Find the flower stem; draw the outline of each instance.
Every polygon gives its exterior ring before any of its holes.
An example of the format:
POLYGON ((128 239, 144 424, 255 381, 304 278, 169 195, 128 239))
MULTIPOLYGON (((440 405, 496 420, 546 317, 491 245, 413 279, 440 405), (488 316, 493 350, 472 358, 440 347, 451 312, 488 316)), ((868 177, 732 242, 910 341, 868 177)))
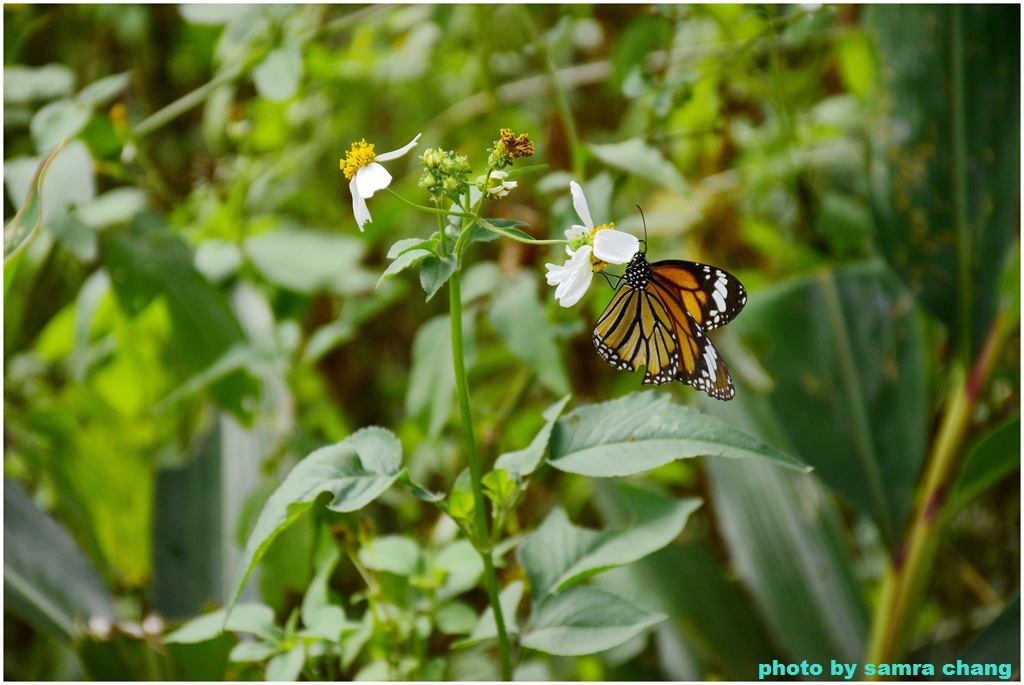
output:
MULTIPOLYGON (((482 486, 482 471, 476 447, 464 358, 463 326, 461 292, 461 274, 458 266, 449 278, 449 293, 453 364, 455 373, 457 398, 465 436, 472 493, 474 501, 475 538, 472 542, 482 558, 484 565, 484 582, 496 623, 501 662, 501 679, 509 682, 512 678, 510 644, 499 599, 498 583, 494 567, 485 499, 482 486)), ((446 249, 444 238, 444 226, 439 225, 442 252, 446 249)))

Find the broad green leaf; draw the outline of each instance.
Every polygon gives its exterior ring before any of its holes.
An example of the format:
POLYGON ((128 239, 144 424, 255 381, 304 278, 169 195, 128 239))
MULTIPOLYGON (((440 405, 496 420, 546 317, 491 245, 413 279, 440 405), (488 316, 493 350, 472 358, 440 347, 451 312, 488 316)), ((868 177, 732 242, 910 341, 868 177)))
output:
POLYGON ((76 136, 86 125, 92 113, 89 107, 73 99, 62 99, 50 103, 39 109, 33 117, 30 126, 31 133, 37 151, 41 154, 50 154, 60 145, 62 141, 76 136))
POLYGON ((452 635, 465 635, 470 633, 478 622, 478 617, 471 607, 461 602, 452 602, 441 607, 433 617, 438 630, 443 634, 452 635))
POLYGON ((849 499, 877 522, 887 543, 893 545, 908 514, 925 453, 927 422, 927 403, 925 343, 918 312, 911 296, 884 264, 876 261, 840 267, 784 283, 758 293, 729 328, 738 333, 775 383, 767 398, 739 387, 736 399, 725 406, 714 406, 715 414, 740 427, 746 411, 751 429, 813 466, 821 479, 849 499))
POLYGON ((489 218, 481 220, 470 229, 469 237, 465 238, 465 242, 489 242, 504 237, 522 241, 532 242, 535 238, 517 227, 528 225, 518 220, 489 218))
MULTIPOLYGON (((95 165, 90 151, 81 140, 75 139, 64 142, 63 152, 54 159, 48 169, 45 179, 39 192, 43 225, 48 226, 57 219, 68 214, 70 209, 89 203, 96 195, 95 165)), ((43 159, 34 157, 16 157, 4 160, 4 181, 11 204, 16 207, 22 206, 35 184, 35 174, 43 159)))
POLYGON ((420 268, 420 280, 422 288, 427 295, 426 300, 429 301, 451 276, 457 267, 459 258, 454 254, 448 254, 443 259, 431 254, 422 260, 420 268))
MULTIPOLYGON (((524 587, 523 583, 517 580, 511 583, 499 593, 499 599, 507 634, 512 635, 518 634, 519 629, 515 619, 518 606, 522 598, 524 587)), ((484 640, 497 638, 497 626, 492 607, 487 606, 469 637, 453 644, 453 648, 460 648, 472 645, 484 640)))
MULTIPOLYGON (((706 543, 690 542, 680 544, 678 540, 636 562, 610 570, 594 578, 595 585, 614 593, 647 611, 665 613, 671 619, 655 628, 654 638, 658 648, 659 661, 666 676, 678 679, 707 680, 715 677, 728 680, 752 680, 757 678, 759 663, 768 662, 776 655, 748 597, 729 568, 721 564, 709 550, 706 543)), ((608 526, 628 525, 635 516, 626 497, 630 490, 619 480, 603 479, 594 482, 594 501, 608 526)))
POLYGON ((63 143, 40 163, 33 177, 25 200, 11 221, 4 228, 4 260, 5 264, 26 245, 35 234, 42 222, 42 191, 46 173, 51 164, 64 148, 63 143))
POLYGON ((72 69, 62 64, 49 64, 39 67, 12 64, 4 67, 3 92, 5 105, 14 105, 29 104, 36 101, 44 101, 71 95, 74 85, 75 75, 72 69))
POLYGON ((263 276, 273 283, 297 292, 308 294, 324 291, 342 295, 349 295, 373 289, 373 276, 360 265, 365 252, 365 245, 356 238, 296 227, 286 227, 254 236, 245 241, 243 251, 263 276))
POLYGON ((237 662, 262 662, 272 657, 279 652, 279 645, 267 642, 239 642, 232 650, 229 656, 229 660, 237 662))
POLYGON ((233 606, 250 574, 265 553, 273 539, 314 505, 324 492, 332 496, 324 500, 328 508, 341 512, 355 511, 367 505, 388 489, 401 473, 401 445, 393 434, 381 428, 371 427, 362 429, 339 443, 316 450, 296 465, 263 507, 243 553, 242 563, 229 606, 233 606))
POLYGON ((599 160, 605 164, 644 178, 659 184, 681 196, 690 196, 693 192, 677 168, 663 156, 659 150, 649 145, 640 138, 634 138, 619 143, 607 144, 597 144, 591 143, 587 146, 599 160))
POLYGON ((115 74, 104 77, 86 86, 75 96, 75 100, 91 110, 104 106, 124 91, 131 84, 131 75, 128 71, 123 73, 115 74))
POLYGON ((475 587, 484 571, 483 560, 470 541, 465 539, 461 539, 453 542, 438 553, 432 564, 432 568, 445 573, 443 584, 437 589, 436 594, 437 601, 443 601, 457 596, 475 587))
POLYGON ((303 69, 303 61, 300 47, 296 44, 289 44, 272 50, 255 68, 252 73, 253 81, 257 90, 261 96, 275 102, 281 102, 289 99, 297 92, 303 69))
POLYGON ((536 279, 534 274, 523 271, 503 287, 493 301, 489 313, 489 317, 500 339, 518 359, 537 375, 539 381, 556 395, 564 395, 570 392, 570 385, 565 367, 556 339, 556 330, 547 320, 546 309, 537 298, 536 279))
POLYGON ((995 428, 973 447, 967 456, 958 481, 954 488, 944 509, 944 515, 952 515, 1012 472, 1020 468, 1020 417, 1018 416, 995 428))
POLYGON ((139 188, 123 187, 108 191, 79 206, 76 212, 77 218, 89 227, 97 229, 120 223, 127 223, 137 214, 148 206, 148 195, 139 188))
POLYGON ((301 642, 286 652, 276 655, 269 660, 266 667, 265 678, 268 682, 295 682, 300 674, 306 658, 306 646, 301 642))
POLYGON ((599 531, 573 526, 562 509, 556 508, 519 549, 519 560, 530 582, 531 594, 537 602, 550 594, 557 593, 597 573, 636 561, 667 545, 680 534, 690 514, 700 506, 701 500, 692 498, 678 501, 636 488, 628 488, 623 490, 635 515, 633 526, 624 529, 599 531))
POLYGON ((877 39, 884 97, 876 98, 882 107, 872 131, 871 193, 880 244, 888 260, 929 310, 949 327, 959 350, 972 359, 981 346, 996 313, 998 282, 1018 230, 1020 197, 1020 7, 1016 5, 920 5, 874 5, 866 14, 866 23, 877 39))
POLYGON ((542 460, 547 449, 554 426, 572 395, 565 395, 562 399, 545 409, 543 416, 546 421, 544 425, 527 447, 521 450, 500 455, 495 463, 495 468, 500 468, 508 470, 512 477, 521 480, 535 470, 542 460))
POLYGON ((616 595, 588 586, 574 586, 559 594, 548 596, 535 607, 531 620, 521 639, 522 645, 545 653, 562 656, 575 656, 600 652, 625 643, 647 628, 665 620, 665 615, 646 612, 616 595))
POLYGON ((556 424, 552 434, 550 464, 561 470, 596 477, 619 476, 637 474, 678 459, 702 455, 765 459, 775 464, 797 469, 804 468, 800 462, 753 437, 736 429, 717 419, 689 408, 673 404, 667 394, 647 390, 604 403, 582 407, 561 418, 556 424))
POLYGON ((863 654, 868 622, 861 589, 845 551, 841 520, 827 491, 818 484, 813 474, 799 474, 776 468, 757 460, 705 460, 705 467, 709 475, 712 507, 735 569, 757 605, 761 618, 791 660, 806 659, 826 664, 832 658, 855 663, 863 654))
POLYGON ((66 643, 71 641, 77 623, 84 623, 94 617, 114 621, 116 617, 112 596, 96 569, 69 535, 50 517, 38 509, 21 487, 9 479, 4 477, 4 611, 11 611, 36 629, 66 643))
POLYGON ((241 603, 234 607, 229 618, 226 609, 222 609, 202 615, 187 622, 163 638, 163 643, 195 643, 213 639, 226 630, 251 633, 266 638, 270 637, 275 619, 273 610, 264 604, 241 603), (225 625, 225 618, 229 619, 225 625))
POLYGON ((373 539, 359 550, 358 557, 366 568, 379 571, 385 571, 402 576, 409 576, 416 572, 421 558, 421 552, 415 541, 407 537, 399 535, 390 535, 373 539))

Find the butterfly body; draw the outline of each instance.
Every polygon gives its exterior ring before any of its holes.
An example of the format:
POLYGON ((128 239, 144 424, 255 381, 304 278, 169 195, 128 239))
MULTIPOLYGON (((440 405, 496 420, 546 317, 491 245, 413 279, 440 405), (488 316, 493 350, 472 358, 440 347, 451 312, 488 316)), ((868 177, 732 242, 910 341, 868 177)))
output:
POLYGON ((725 271, 709 265, 681 260, 670 260, 648 263, 645 252, 639 251, 628 264, 619 289, 595 325, 593 339, 599 354, 616 369, 635 371, 641 364, 646 367, 643 383, 659 385, 676 380, 691 385, 717 399, 730 400, 736 392, 727 370, 706 332, 730 322, 746 304, 746 292, 738 280, 725 271))

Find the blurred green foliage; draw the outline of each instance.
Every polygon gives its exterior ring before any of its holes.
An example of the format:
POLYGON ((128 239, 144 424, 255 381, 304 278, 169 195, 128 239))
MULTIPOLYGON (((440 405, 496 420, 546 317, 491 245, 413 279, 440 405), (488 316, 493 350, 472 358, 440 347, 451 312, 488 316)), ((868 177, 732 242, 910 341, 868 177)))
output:
MULTIPOLYGON (((558 452, 592 438, 610 405, 643 409, 649 398, 580 409, 638 390, 641 376, 611 370, 594 351, 588 330, 611 296, 600 280, 574 311, 558 307, 540 272, 565 251, 501 239, 472 243, 462 280, 466 353, 480 453, 496 469, 485 482, 506 536, 494 553, 508 626, 523 640, 517 676, 544 679, 752 679, 761 661, 865 661, 890 606, 884 599, 915 534, 938 520, 893 661, 936 662, 974 655, 1019 666, 1019 640, 1006 640, 1020 590, 1019 381, 1020 16, 1018 7, 599 5, 202 5, 4 5, 4 339, 5 677, 12 679, 495 678, 494 619, 480 584, 481 560, 453 524, 471 513, 455 399, 445 297, 427 298, 412 269, 384 279, 393 243, 430 237, 437 220, 382 191, 369 200, 373 221, 359 233, 339 158, 362 138, 390 151, 423 133, 418 150, 388 164, 395 192, 425 206, 416 156, 432 146, 467 154, 478 174, 501 127, 529 133, 544 171, 519 177, 516 190, 490 207, 497 226, 555 239, 577 220, 567 191, 570 179, 583 184, 594 219, 646 237, 651 256, 713 262, 740 277, 751 296, 746 312, 714 338, 737 383, 737 399, 727 404, 696 398, 715 422, 691 428, 701 414, 665 402, 656 415, 686 434, 652 449, 646 475, 617 465, 611 446, 574 469, 557 470, 558 452), (402 455, 365 509, 325 508, 323 499, 275 501, 278 485, 317 465, 311 454, 372 424, 393 429, 402 455), (701 432, 762 439, 774 455, 815 467, 808 475, 747 459, 692 459, 701 432), (599 625, 608 642, 551 642, 567 617, 597 626, 613 608, 617 621, 599 625), (624 540, 646 552, 622 567, 600 556, 624 540), (221 634, 238 576, 255 557, 260 562, 221 634), (963 425, 946 433, 960 383, 970 399, 963 425), (257 555, 245 548, 253 529, 273 531, 257 555), (512 484, 540 467, 547 470, 511 501, 512 484), (591 554, 555 560, 567 541, 591 554), (445 517, 428 500, 451 489, 445 517), (266 502, 291 525, 258 517, 266 502)), ((689 387, 657 390, 684 403, 697 397, 689 387)))

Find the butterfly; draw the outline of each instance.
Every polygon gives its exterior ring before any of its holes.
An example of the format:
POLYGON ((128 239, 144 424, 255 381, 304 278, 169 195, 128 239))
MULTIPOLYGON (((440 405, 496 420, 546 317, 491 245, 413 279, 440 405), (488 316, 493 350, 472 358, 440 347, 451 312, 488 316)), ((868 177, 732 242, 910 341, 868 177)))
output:
POLYGON ((642 249, 629 262, 616 293, 595 325, 593 339, 598 352, 606 361, 617 369, 635 371, 641 364, 646 366, 643 384, 661 384, 677 380, 690 385, 717 399, 728 400, 734 397, 735 391, 730 375, 706 332, 726 324, 740 312, 746 303, 746 290, 735 277, 723 270, 706 264, 680 260, 668 260, 649 263, 642 249))

